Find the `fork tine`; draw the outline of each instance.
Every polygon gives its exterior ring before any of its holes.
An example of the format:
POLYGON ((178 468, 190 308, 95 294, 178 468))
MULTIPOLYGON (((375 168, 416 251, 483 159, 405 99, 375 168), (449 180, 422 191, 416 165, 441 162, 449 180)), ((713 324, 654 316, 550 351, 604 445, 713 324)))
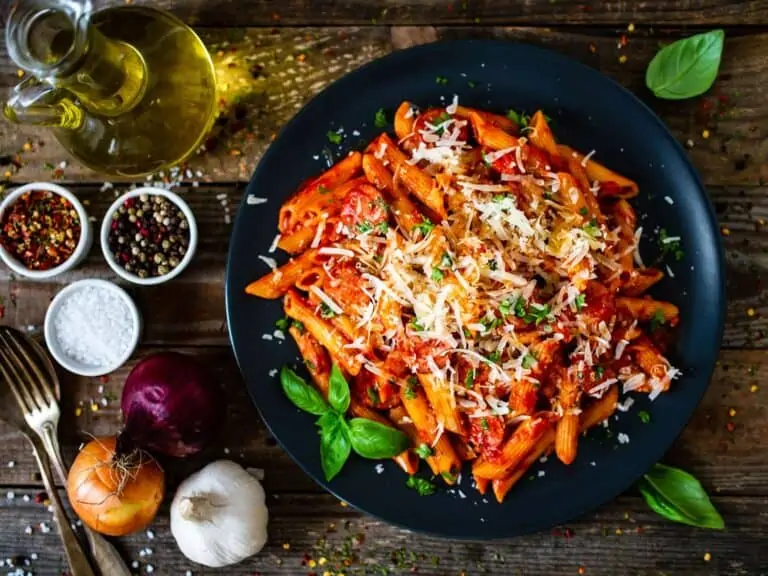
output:
POLYGON ((4 344, 0 348, 4 361, 7 362, 17 381, 18 387, 26 402, 28 407, 27 411, 33 411, 39 408, 38 403, 42 404, 39 392, 35 393, 33 397, 28 380, 29 376, 28 372, 11 346, 6 335, 8 330, 0 331, 0 341, 4 344))
MULTIPOLYGON (((47 405, 55 403, 56 399, 47 378, 39 367, 39 358, 34 358, 37 354, 26 349, 29 343, 20 335, 15 331, 9 333, 9 338, 16 349, 26 362, 26 367, 30 369, 36 378, 39 391, 42 392, 42 404, 47 405)), ((30 380, 35 380, 31 377, 30 380)))
POLYGON ((24 398, 19 391, 14 381, 14 379, 7 370, 5 365, 10 363, 7 358, 5 350, 1 347, 0 348, 0 372, 15 397, 23 414, 26 415, 30 410, 24 398))

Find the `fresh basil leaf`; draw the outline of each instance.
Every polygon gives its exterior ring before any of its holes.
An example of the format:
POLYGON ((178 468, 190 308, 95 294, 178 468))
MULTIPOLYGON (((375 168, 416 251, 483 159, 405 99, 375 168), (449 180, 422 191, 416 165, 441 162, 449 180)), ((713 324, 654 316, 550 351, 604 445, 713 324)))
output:
POLYGON ((281 371, 280 376, 281 384, 284 392, 290 401, 300 409, 315 415, 320 416, 327 412, 329 408, 322 396, 314 387, 306 383, 306 381, 295 373, 290 367, 284 366, 281 371))
POLYGON ((433 495, 437 489, 435 485, 427 479, 415 476, 409 476, 406 482, 406 486, 416 491, 421 496, 426 496, 433 495))
POLYGON ((349 423, 352 447, 357 454, 367 459, 380 459, 394 457, 410 447, 410 441, 404 433, 389 426, 370 420, 362 418, 353 418, 349 423))
POLYGON ((328 401, 333 408, 341 414, 345 414, 349 407, 351 399, 349 386, 341 371, 335 363, 331 370, 329 381, 328 401))
POLYGON ((651 61, 646 72, 646 86, 659 98, 674 100, 690 98, 706 92, 713 84, 718 72, 724 43, 724 30, 714 30, 677 41, 661 49, 651 61))
POLYGON ((351 447, 349 430, 342 416, 336 413, 329 411, 319 419, 321 441, 320 450, 322 466, 326 480, 330 481, 341 471, 351 452, 351 447))
POLYGON ((717 511, 700 483, 690 474, 682 470, 657 463, 638 483, 638 487, 646 502, 656 513, 670 520, 702 528, 723 529, 725 525, 723 519, 717 511))

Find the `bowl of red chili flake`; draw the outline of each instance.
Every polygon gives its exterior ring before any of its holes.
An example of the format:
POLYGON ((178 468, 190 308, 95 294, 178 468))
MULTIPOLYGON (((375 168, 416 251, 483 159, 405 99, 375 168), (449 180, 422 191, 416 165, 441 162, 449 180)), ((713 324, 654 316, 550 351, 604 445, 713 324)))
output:
POLYGON ((88 216, 81 202, 68 190, 58 185, 47 183, 31 183, 16 189, 7 195, 0 205, 0 258, 13 272, 31 279, 43 280, 52 278, 73 268, 83 260, 87 254, 92 241, 88 216))

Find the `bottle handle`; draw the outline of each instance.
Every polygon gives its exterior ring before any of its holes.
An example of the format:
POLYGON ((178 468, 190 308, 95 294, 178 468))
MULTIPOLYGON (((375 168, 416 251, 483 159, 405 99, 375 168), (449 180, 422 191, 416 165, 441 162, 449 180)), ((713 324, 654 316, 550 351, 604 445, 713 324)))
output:
POLYGON ((76 129, 83 125, 84 114, 79 105, 71 98, 67 97, 67 91, 53 86, 34 77, 27 77, 13 89, 10 97, 3 107, 3 114, 14 123, 69 129, 76 129))

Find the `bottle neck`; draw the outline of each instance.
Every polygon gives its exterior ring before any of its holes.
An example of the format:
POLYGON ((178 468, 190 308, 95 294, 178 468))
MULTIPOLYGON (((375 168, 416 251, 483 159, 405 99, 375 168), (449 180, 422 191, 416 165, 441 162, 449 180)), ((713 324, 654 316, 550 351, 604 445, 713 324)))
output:
POLYGON ((107 116, 116 116, 129 111, 140 101, 146 87, 147 72, 145 63, 140 53, 132 45, 107 38, 95 27, 91 26, 88 32, 86 45, 78 61, 67 67, 66 72, 49 78, 50 83, 57 87, 65 88, 75 94, 86 109, 91 112, 107 116))

